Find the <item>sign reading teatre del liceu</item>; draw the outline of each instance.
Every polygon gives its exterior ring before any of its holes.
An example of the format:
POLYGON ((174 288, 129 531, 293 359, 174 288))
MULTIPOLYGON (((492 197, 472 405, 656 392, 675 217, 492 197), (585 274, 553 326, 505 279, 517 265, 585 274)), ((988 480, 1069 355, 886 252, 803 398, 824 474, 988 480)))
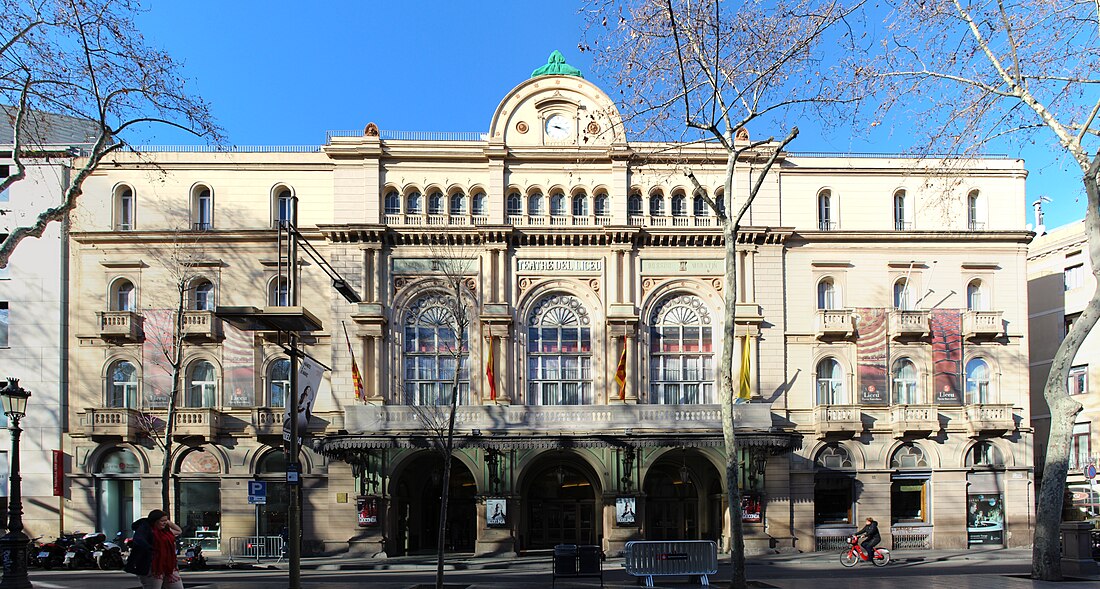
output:
POLYGON ((521 259, 517 261, 517 272, 600 272, 603 268, 603 260, 597 259, 589 260, 567 259, 521 259))

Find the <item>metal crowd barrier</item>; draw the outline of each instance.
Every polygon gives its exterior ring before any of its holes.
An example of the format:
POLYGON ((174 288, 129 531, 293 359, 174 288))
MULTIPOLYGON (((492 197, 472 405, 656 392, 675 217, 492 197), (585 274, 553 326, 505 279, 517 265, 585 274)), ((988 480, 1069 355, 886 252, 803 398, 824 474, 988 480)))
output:
POLYGON ((646 578, 645 587, 654 587, 653 576, 678 576, 699 577, 701 585, 710 586, 708 576, 717 574, 717 547, 714 541, 631 541, 626 544, 624 551, 624 566, 627 573, 633 576, 646 578))
POLYGON ((281 560, 285 554, 285 540, 280 536, 250 536, 246 537, 230 537, 229 559, 231 564, 236 559, 255 559, 258 563, 261 558, 277 558, 281 560))

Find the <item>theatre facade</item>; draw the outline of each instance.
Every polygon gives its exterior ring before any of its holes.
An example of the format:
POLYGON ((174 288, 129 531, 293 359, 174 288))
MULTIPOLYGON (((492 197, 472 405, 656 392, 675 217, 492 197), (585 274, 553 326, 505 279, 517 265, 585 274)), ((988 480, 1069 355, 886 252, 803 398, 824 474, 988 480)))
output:
MULTIPOLYGON (((917 548, 1027 545, 1032 524, 1032 442, 1027 392, 1025 169, 1019 160, 931 161, 884 156, 781 153, 738 233, 736 261, 725 261, 722 231, 702 195, 721 200, 726 154, 716 145, 631 142, 613 100, 584 77, 542 68, 503 97, 482 133, 381 132, 377 128, 331 133, 321 147, 241 148, 218 152, 174 149, 115 155, 88 181, 71 227, 70 398, 71 527, 114 531, 160 502, 161 467, 168 460, 174 513, 187 533, 229 551, 233 538, 278 534, 286 520, 286 462, 281 435, 290 364, 276 333, 240 331, 216 317, 217 307, 291 304, 276 229, 290 220, 364 302, 348 303, 317 262, 302 258, 299 301, 323 326, 303 336, 304 350, 327 367, 305 435, 302 477, 306 551, 350 551, 369 559, 435 550, 444 464, 436 448, 457 370, 459 383, 445 545, 448 550, 480 554, 538 551, 562 543, 600 544, 614 554, 631 539, 712 539, 728 550, 729 530, 717 368, 724 352, 747 358, 751 400, 735 407, 746 542, 752 552, 833 549, 868 516, 879 520, 887 546, 917 548), (159 446, 172 379, 163 351, 173 337, 180 275, 184 276, 181 389, 170 456, 159 446), (726 263, 737 263, 735 350, 722 350, 726 263), (456 338, 447 279, 457 277, 469 322, 456 338), (246 500, 249 480, 267 480, 267 502, 258 508, 246 500), (357 399, 352 361, 361 373, 363 396, 357 399)), ((746 151, 737 170, 732 206, 739 207, 774 145, 746 151)))

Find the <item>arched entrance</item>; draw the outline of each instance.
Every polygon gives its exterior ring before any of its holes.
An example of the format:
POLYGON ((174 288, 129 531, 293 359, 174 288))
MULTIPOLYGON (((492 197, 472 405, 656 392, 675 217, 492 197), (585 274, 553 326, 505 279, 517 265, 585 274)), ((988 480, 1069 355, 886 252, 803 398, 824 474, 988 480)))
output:
MULTIPOLYGON (((426 453, 410 462, 404 469, 396 486, 396 523, 397 529, 395 554, 404 555, 422 552, 435 552, 438 547, 438 530, 443 484, 443 458, 433 453, 426 453)), ((476 482, 468 468, 460 460, 452 458, 452 462, 445 537, 445 549, 449 552, 474 552, 477 528, 476 482)))
POLYGON ((703 458, 687 452, 674 452, 663 455, 649 470, 644 483, 645 501, 644 533, 647 540, 676 540, 717 539, 720 529, 720 518, 708 517, 708 512, 717 511, 720 516, 720 505, 707 500, 715 486, 720 487, 717 470, 703 458), (707 496, 701 495, 700 490, 708 490, 707 496))
POLYGON ((583 470, 566 462, 567 458, 561 457, 540 467, 534 471, 526 486, 525 549, 542 549, 551 548, 558 544, 595 544, 598 540, 596 500, 598 492, 594 483, 583 470))
POLYGON ((129 537, 132 522, 141 517, 140 490, 141 465, 137 457, 131 450, 119 447, 108 451, 100 460, 95 473, 98 510, 97 518, 99 530, 112 538, 119 530, 129 537))

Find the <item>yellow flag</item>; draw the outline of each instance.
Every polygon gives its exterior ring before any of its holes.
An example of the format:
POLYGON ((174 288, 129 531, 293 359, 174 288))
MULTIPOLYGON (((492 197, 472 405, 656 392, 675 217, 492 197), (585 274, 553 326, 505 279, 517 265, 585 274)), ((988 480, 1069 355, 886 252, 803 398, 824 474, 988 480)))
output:
POLYGON ((743 336, 742 342, 741 366, 737 399, 738 402, 746 402, 750 400, 751 396, 750 373, 750 357, 749 340, 748 336, 743 336))

